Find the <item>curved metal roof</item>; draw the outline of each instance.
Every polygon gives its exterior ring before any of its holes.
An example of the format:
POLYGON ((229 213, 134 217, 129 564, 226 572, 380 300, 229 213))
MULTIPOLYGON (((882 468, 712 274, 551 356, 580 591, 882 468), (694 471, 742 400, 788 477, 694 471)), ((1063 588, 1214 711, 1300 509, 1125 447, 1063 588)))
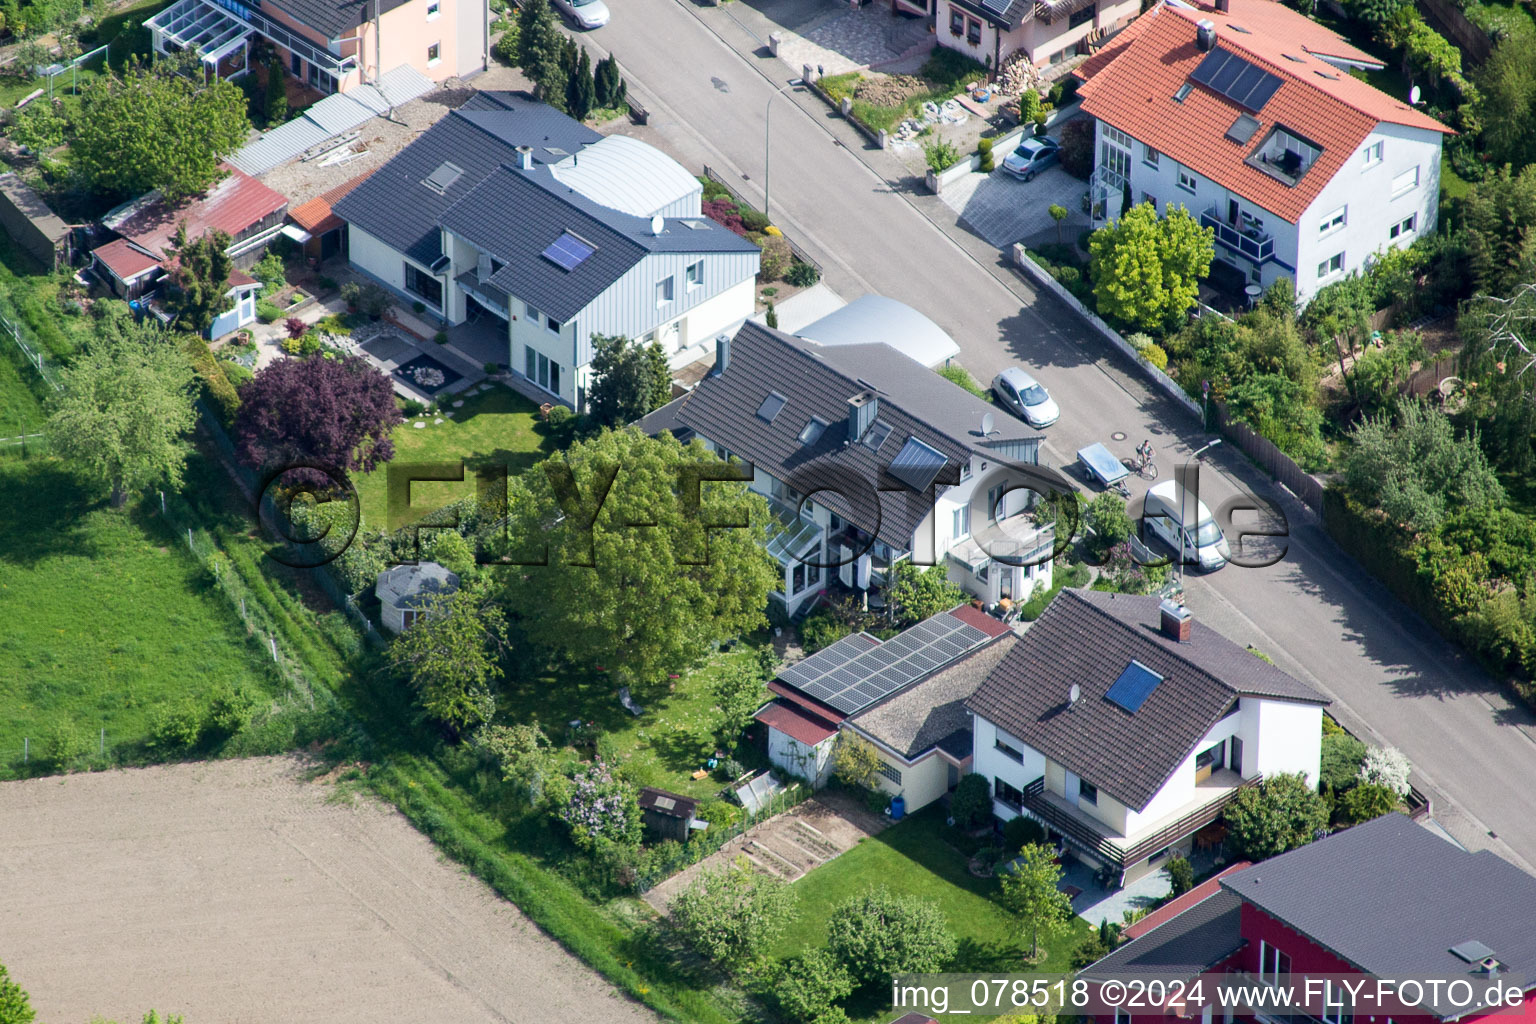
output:
POLYGON ((798 336, 823 345, 849 345, 882 342, 930 369, 937 367, 960 352, 959 347, 945 331, 922 313, 900 301, 871 293, 800 329, 798 336))
POLYGON ((596 203, 631 215, 649 218, 658 214, 669 217, 699 216, 702 186, 681 164, 648 144, 625 136, 606 136, 550 167, 555 179, 596 203))

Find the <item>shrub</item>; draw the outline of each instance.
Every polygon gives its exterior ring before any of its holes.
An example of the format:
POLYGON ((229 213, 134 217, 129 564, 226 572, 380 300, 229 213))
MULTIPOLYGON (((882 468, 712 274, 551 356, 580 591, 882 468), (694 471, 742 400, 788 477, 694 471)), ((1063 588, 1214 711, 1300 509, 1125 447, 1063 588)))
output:
POLYGON ((984 400, 988 398, 988 393, 962 365, 947 362, 944 366, 938 368, 936 372, 941 376, 975 396, 984 400))
POLYGON ((743 237, 747 236, 747 231, 738 208, 735 203, 728 198, 705 199, 702 205, 702 211, 705 216, 743 237))
POLYGON ((792 286, 804 288, 816 284, 819 279, 819 273, 813 265, 795 259, 790 265, 784 277, 785 281, 792 286))
POLYGON ((894 973, 931 973, 942 969, 955 955, 957 944, 941 911, 937 906, 913 896, 895 894, 887 889, 873 887, 845 902, 834 911, 828 923, 828 950, 860 984, 882 981, 894 973))
POLYGON ((571 780, 567 802, 561 810, 561 816, 570 828, 573 840, 580 848, 590 852, 606 841, 628 846, 639 845, 642 823, 634 788, 616 777, 606 764, 598 763, 585 768, 571 780))
POLYGON ((412 304, 412 311, 417 315, 421 315, 425 313, 426 307, 424 303, 420 301, 414 301, 412 304))
POLYGON ((383 316, 390 306, 391 300, 389 294, 379 285, 369 282, 362 287, 359 294, 357 303, 359 311, 371 319, 376 320, 383 316))
POLYGON ((282 317, 282 311, 273 303, 265 299, 259 299, 256 304, 256 312, 258 320, 263 324, 269 324, 273 323, 282 317))
POLYGON ((724 869, 703 872, 672 904, 672 921, 678 932, 709 961, 729 971, 745 967, 764 954, 783 932, 793 914, 796 896, 784 880, 753 871, 743 857, 724 869))
POLYGON ((320 290, 327 291, 335 291, 338 287, 338 283, 333 277, 322 275, 316 279, 317 286, 320 290))
POLYGON ((503 18, 501 23, 504 27, 503 33, 493 46, 493 54, 497 60, 510 67, 517 67, 519 63, 518 49, 519 45, 519 30, 516 19, 503 18))
POLYGON ((54 723, 43 736, 40 746, 40 760, 52 769, 62 771, 92 751, 89 739, 71 722, 66 720, 54 723))
POLYGON ((828 1021, 830 1012, 841 1012, 835 1003, 852 993, 852 981, 846 969, 825 950, 814 949, 783 961, 774 982, 773 992, 782 1013, 788 1020, 802 1024, 823 1024, 828 1021))
POLYGON ((716 769, 722 781, 730 782, 742 776, 746 771, 742 763, 732 758, 728 757, 718 762, 716 769))
POLYGON ((950 814, 954 819, 957 827, 966 830, 977 828, 987 823, 992 818, 992 808, 990 787, 985 776, 973 773, 962 777, 951 798, 950 814))
POLYGON ((204 727, 205 733, 218 738, 226 738, 233 735, 250 723, 257 705, 256 698, 241 687, 223 687, 216 691, 209 700, 204 727))
POLYGON ((303 336, 309 329, 309 325, 302 319, 295 317, 289 317, 284 320, 284 328, 287 332, 290 339, 297 339, 303 336))
POLYGON ((1092 964, 1108 954, 1109 950, 1099 934, 1095 932, 1075 947, 1071 954, 1070 967, 1074 970, 1080 970, 1092 964))
POLYGON ((738 214, 744 227, 749 231, 759 232, 771 235, 775 232, 770 231, 771 225, 769 218, 766 214, 752 207, 738 207, 738 214))
POLYGON ((1341 730, 1331 734, 1325 732, 1321 740, 1320 781, 1336 794, 1342 794, 1357 785, 1360 780, 1360 770, 1366 754, 1366 745, 1341 730))
POLYGON ((1171 884, 1171 894, 1176 897, 1190 890, 1193 886, 1194 872, 1193 867, 1188 859, 1182 856, 1175 856, 1168 861, 1166 865, 1171 884))
POLYGON ((1407 795, 1410 789, 1409 780, 1411 765, 1406 756, 1396 748, 1382 748, 1372 747, 1365 755, 1360 770, 1360 778, 1363 783, 1384 786, 1400 797, 1407 795))
POLYGON ((991 173, 995 168, 993 149, 993 139, 989 137, 983 137, 978 142, 978 153, 980 158, 978 170, 983 173, 991 173))
POLYGON ((426 410, 426 406, 420 401, 413 399, 404 399, 402 402, 402 412, 407 417, 413 417, 422 415, 426 410))
POLYGON ((929 170, 939 174, 959 162, 961 156, 957 147, 945 140, 938 139, 923 144, 923 149, 929 170))
POLYGON ((242 364, 228 361, 220 360, 218 364, 228 381, 237 390, 247 382, 252 379, 254 375, 252 370, 242 364))
POLYGON ((771 329, 777 329, 779 325, 779 321, 774 303, 770 300, 767 305, 764 316, 765 325, 771 329))
POLYGON ((342 285, 339 291, 339 296, 351 309, 358 310, 361 300, 361 286, 355 281, 349 281, 342 285))
POLYGON ((1061 129, 1060 138, 1061 145, 1060 162, 1063 169, 1073 176, 1086 181, 1091 176, 1094 162, 1094 129, 1092 120, 1084 117, 1076 117, 1066 123, 1061 129))
POLYGON ((576 415, 570 407, 562 405, 556 405, 551 408, 545 419, 551 427, 560 428, 568 424, 576 415))
POLYGON ((499 373, 501 369, 501 365, 499 363, 491 362, 484 363, 483 371, 489 376, 493 376, 499 373))
POLYGON ((1266 778, 1259 786, 1242 789, 1227 807, 1224 814, 1235 854, 1254 861, 1266 859, 1308 843, 1326 832, 1328 813, 1325 802, 1308 784, 1304 775, 1280 773, 1266 778))
POLYGON ((813 653, 848 635, 851 631, 850 627, 838 619, 827 607, 819 607, 805 617, 798 629, 802 648, 808 653, 813 653))
POLYGON ((1152 365, 1159 370, 1166 371, 1169 359, 1166 351, 1160 345, 1152 344, 1143 349, 1140 354, 1152 365))
POLYGON ((434 340, 438 345, 448 345, 449 337, 446 331, 440 330, 434 334, 434 340))
POLYGON ((1398 808, 1400 798, 1387 786, 1375 783, 1362 783, 1347 793, 1342 800, 1344 817, 1351 824, 1362 823, 1392 812, 1398 808))
POLYGON ((165 751, 176 751, 185 750, 195 746, 201 737, 204 723, 202 710, 188 701, 173 705, 162 705, 151 717, 151 745, 165 751))
POLYGON ((1020 815, 1006 822, 1003 827, 1003 841, 1005 849, 1011 855, 1026 846, 1045 842, 1046 836, 1044 828, 1035 819, 1020 815))
POLYGON ((760 267, 758 278, 761 282, 768 282, 780 279, 791 263, 791 255, 787 241, 781 237, 765 236, 759 244, 761 251, 760 267))

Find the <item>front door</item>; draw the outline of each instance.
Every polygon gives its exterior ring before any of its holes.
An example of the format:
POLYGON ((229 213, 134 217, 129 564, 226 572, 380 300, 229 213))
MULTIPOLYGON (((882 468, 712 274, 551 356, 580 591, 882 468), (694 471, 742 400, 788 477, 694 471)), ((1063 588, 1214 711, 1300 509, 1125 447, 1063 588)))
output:
POLYGON ((1230 739, 1230 748, 1228 758, 1228 767, 1240 776, 1242 775, 1242 765, 1243 745, 1241 739, 1235 736, 1230 739))

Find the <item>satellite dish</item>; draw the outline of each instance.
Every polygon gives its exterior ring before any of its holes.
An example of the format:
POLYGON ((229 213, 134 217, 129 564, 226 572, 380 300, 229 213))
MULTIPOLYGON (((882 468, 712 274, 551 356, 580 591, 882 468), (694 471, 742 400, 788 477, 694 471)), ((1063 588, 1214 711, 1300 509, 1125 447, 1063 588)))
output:
POLYGON ((995 416, 992 411, 988 411, 983 414, 981 425, 981 432, 983 436, 987 436, 994 432, 995 424, 995 416))
POLYGON ((1419 105, 1421 93, 1419 86, 1415 85, 1410 89, 1409 100, 1410 105, 1419 105))
POLYGON ((1069 693, 1069 702, 1074 705, 1080 699, 1080 689, 1079 685, 1074 683, 1070 688, 1069 693))
POLYGON ((663 233, 664 225, 664 220, 662 216, 658 214, 651 218, 651 232, 654 236, 658 236, 663 233))

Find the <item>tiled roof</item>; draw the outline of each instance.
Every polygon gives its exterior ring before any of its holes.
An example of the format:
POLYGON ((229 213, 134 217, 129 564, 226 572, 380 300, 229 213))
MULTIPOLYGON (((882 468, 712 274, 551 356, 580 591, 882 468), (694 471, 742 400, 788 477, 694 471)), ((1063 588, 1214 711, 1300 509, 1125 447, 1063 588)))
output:
POLYGON ((225 163, 219 166, 227 174, 204 194, 177 207, 169 206, 155 192, 115 210, 103 218, 103 224, 148 251, 162 255, 171 244, 179 224, 185 222, 189 241, 216 230, 235 236, 286 207, 288 199, 247 174, 225 163))
POLYGON ((639 421, 645 431, 689 429, 807 494, 820 490, 813 499, 899 550, 907 550, 916 527, 931 510, 932 498, 916 492, 886 470, 909 437, 916 437, 948 460, 947 471, 958 480, 958 467, 969 462, 972 451, 987 451, 986 445, 1014 439, 1032 447, 1037 439, 1020 420, 1008 416, 995 417, 996 434, 984 444, 978 428, 990 406, 884 344, 838 346, 825 348, 748 321, 732 339, 729 367, 724 373, 711 373, 686 395, 639 421), (862 442, 848 444, 849 399, 869 391, 869 383, 879 390, 877 419, 892 429, 877 450, 862 442), (788 400, 771 422, 754 414, 771 392, 788 400), (800 436, 813 416, 828 425, 812 444, 801 443, 800 436), (849 480, 868 481, 868 486, 849 486, 849 480))
MULTIPOLYGON (((1487 850, 1470 853, 1396 813, 1342 831, 1222 879, 1221 885, 1232 897, 1244 899, 1366 973, 1387 978, 1458 978, 1471 981, 1479 998, 1494 980, 1449 950, 1471 940, 1485 945, 1509 970, 1496 977, 1501 985, 1528 989, 1536 985, 1536 879, 1487 850)), ((1466 1016, 1475 1007, 1435 1004, 1432 987, 1424 986, 1430 1007, 1445 1018, 1466 1016)))
POLYGON ((288 218, 299 227, 313 234, 322 234, 344 226, 345 222, 333 212, 334 204, 354 190, 372 174, 371 170, 329 190, 299 206, 289 210, 288 218))
POLYGON ((638 795, 638 803, 641 809, 672 817, 688 820, 692 818, 700 802, 694 798, 653 787, 642 787, 638 795))
POLYGON ((412 564, 399 565, 380 574, 376 581, 376 595, 382 603, 399 608, 410 608, 421 604, 424 595, 452 593, 458 589, 459 577, 436 562, 421 562, 412 564))
POLYGON ((1124 929, 1123 934, 1126 939, 1138 938, 1156 928, 1219 891, 1221 878, 1252 865, 1247 861, 1241 861, 1227 867, 1215 876, 1175 898, 1124 929))
POLYGON ((783 697, 814 715, 832 722, 840 722, 847 716, 843 713, 801 693, 801 692, 779 680, 770 680, 766 686, 769 691, 783 697))
POLYGON ((967 703, 968 707, 1135 810, 1142 811, 1213 725, 1226 715, 1240 696, 1256 696, 1327 705, 1328 699, 1197 621, 1190 622, 1190 642, 1177 643, 1160 632, 1159 598, 1064 589, 967 703), (1134 659, 1163 679, 1134 713, 1107 699, 1105 694, 1134 659), (1069 709, 1069 690, 1074 683, 1080 687, 1080 700, 1069 709))
POLYGON ((154 256, 148 255, 127 240, 120 238, 92 250, 92 255, 122 280, 127 281, 140 274, 159 266, 161 261, 154 256))
POLYGON ((1220 962, 1241 947, 1241 900, 1234 894, 1223 890, 1207 897, 1166 923, 1122 946, 1085 969, 1078 977, 1088 981, 1103 980, 1130 980, 1138 977, 1191 978, 1220 962))
POLYGON ((950 615, 992 637, 1002 636, 1012 632, 1010 627, 995 617, 969 604, 963 604, 950 611, 950 615))
POLYGON ((770 703, 756 713, 755 718, 766 725, 809 746, 814 746, 837 732, 837 726, 799 706, 780 699, 770 703))
POLYGON ((1163 4, 1144 15, 1117 41, 1083 66, 1087 79, 1079 91, 1083 110, 1258 206, 1294 223, 1379 123, 1387 122, 1435 132, 1451 130, 1418 110, 1347 74, 1322 56, 1379 64, 1323 27, 1274 0, 1234 0, 1228 13, 1163 4), (1254 116, 1261 125, 1242 145, 1225 137, 1235 120, 1247 111, 1228 97, 1196 84, 1181 103, 1173 97, 1207 55, 1196 44, 1196 23, 1205 18, 1216 25, 1216 44, 1279 78, 1282 84, 1254 116), (1323 152, 1293 186, 1246 162, 1277 125, 1317 145, 1323 152))
MULTIPOLYGON (((370 18, 374 15, 373 5, 367 0, 263 0, 262 6, 275 8, 292 17, 302 24, 320 31, 329 39, 336 39, 361 25, 365 17, 370 18)), ((386 14, 410 0, 379 0, 380 14, 386 14)))
MULTIPOLYGON (((962 731, 968 739, 971 734, 971 718, 963 703, 1016 643, 1017 637, 1004 625, 1005 634, 887 699, 851 716, 849 721, 861 731, 910 760, 937 746, 952 747, 947 741, 962 731)), ((969 755, 971 744, 965 743, 964 748, 969 755)))

